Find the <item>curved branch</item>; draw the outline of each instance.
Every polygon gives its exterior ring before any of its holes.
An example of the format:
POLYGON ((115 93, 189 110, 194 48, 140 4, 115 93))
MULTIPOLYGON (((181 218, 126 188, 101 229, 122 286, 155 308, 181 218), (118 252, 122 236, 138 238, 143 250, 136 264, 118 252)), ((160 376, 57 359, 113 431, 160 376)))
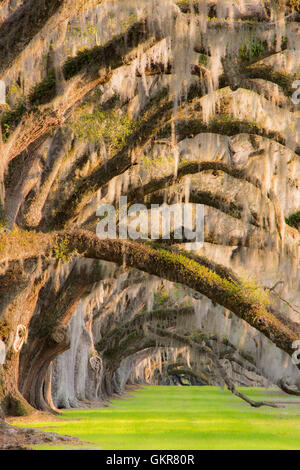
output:
POLYGON ((69 66, 71 70, 64 92, 63 96, 57 96, 53 105, 46 107, 38 107, 36 112, 24 116, 21 123, 3 146, 3 152, 7 163, 14 158, 27 148, 30 144, 50 130, 59 126, 68 118, 67 111, 76 103, 99 84, 105 84, 111 77, 113 70, 131 61, 137 56, 137 46, 148 48, 152 46, 158 38, 150 38, 147 43, 147 40, 151 34, 146 24, 146 21, 139 21, 132 25, 125 33, 114 38, 102 47, 98 47, 91 51, 86 60, 82 63, 75 58, 69 61, 69 66), (66 101, 66 94, 68 98, 66 101))
POLYGON ((225 383, 229 391, 238 397, 245 401, 253 407, 258 408, 258 407, 267 406, 277 408, 281 406, 271 402, 267 402, 261 401, 257 402, 251 399, 237 390, 233 381, 231 380, 223 366, 221 364, 217 356, 210 347, 203 343, 202 345, 199 344, 193 341, 188 337, 180 335, 166 330, 157 329, 151 331, 156 334, 163 337, 168 337, 174 341, 185 344, 197 351, 201 353, 205 352, 212 360, 216 368, 216 372, 222 379, 225 383))
MULTIPOLYGON (((293 354, 292 342, 298 339, 299 334, 278 318, 266 307, 264 298, 261 299, 256 289, 252 290, 244 286, 242 281, 238 282, 230 281, 215 270, 213 265, 209 268, 199 259, 195 259, 187 252, 161 248, 154 245, 115 239, 100 240, 97 236, 86 231, 77 230, 47 234, 26 232, 19 236, 13 233, 0 235, 0 265, 15 259, 22 259, 42 255, 50 257, 57 257, 57 246, 66 245, 70 257, 75 254, 94 259, 101 259, 141 270, 173 282, 177 282, 187 286, 197 291, 236 314, 237 316, 262 333, 281 349, 291 355, 293 354)), ((228 272, 227 268, 223 267, 224 273, 228 272)))
POLYGON ((285 381, 281 378, 278 383, 278 386, 286 393, 290 395, 296 396, 300 396, 300 390, 296 390, 288 386, 285 381))
POLYGON ((43 27, 51 16, 53 16, 62 5, 62 0, 25 0, 21 6, 11 15, 4 21, 0 27, 0 76, 4 71, 31 40, 43 27))
POLYGON ((85 203, 101 188, 116 176, 123 174, 130 168, 136 164, 134 153, 149 140, 159 125, 171 116, 172 112, 172 101, 168 100, 167 95, 167 89, 163 89, 151 104, 149 109, 144 114, 141 125, 135 133, 131 136, 128 144, 114 156, 107 161, 99 165, 92 174, 82 179, 77 186, 73 194, 63 204, 53 216, 42 221, 41 226, 54 226, 58 228, 63 228, 69 224, 79 213, 85 203))

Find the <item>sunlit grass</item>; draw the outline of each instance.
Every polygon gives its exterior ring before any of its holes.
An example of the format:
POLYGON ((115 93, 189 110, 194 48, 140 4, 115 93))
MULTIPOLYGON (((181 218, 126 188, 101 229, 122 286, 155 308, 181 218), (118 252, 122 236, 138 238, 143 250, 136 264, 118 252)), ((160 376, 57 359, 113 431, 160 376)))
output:
MULTIPOLYGON (((201 449, 300 449, 300 398, 285 395, 274 390, 266 391, 262 389, 243 389, 252 399, 286 402, 285 408, 278 409, 265 407, 257 409, 252 408, 228 392, 215 387, 164 387, 152 386, 133 392, 130 397, 114 400, 109 408, 82 410, 66 410, 62 417, 69 420, 40 423, 31 425, 49 431, 72 435, 95 445, 82 447, 107 450, 144 449, 155 450, 173 449, 177 450, 186 449, 192 450, 201 449)), ((47 446, 36 446, 39 449, 65 449, 70 447, 47 446)))

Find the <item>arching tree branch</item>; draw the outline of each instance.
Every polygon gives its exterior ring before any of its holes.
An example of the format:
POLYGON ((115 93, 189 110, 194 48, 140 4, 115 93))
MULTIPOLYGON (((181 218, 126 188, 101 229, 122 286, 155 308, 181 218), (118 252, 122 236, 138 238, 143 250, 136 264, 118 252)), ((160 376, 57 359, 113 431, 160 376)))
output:
MULTIPOLYGON (((236 283, 217 273, 212 265, 210 269, 203 263, 195 259, 187 252, 161 248, 154 245, 120 240, 101 240, 95 235, 85 231, 78 230, 46 234, 29 232, 20 236, 12 234, 5 234, 0 236, 2 247, 0 251, 0 263, 18 259, 24 259, 41 255, 52 257, 56 256, 55 247, 62 243, 67 244, 69 256, 75 253, 88 258, 105 260, 136 269, 164 278, 170 281, 181 283, 197 291, 230 310, 253 327, 262 333, 281 349, 291 355, 294 351, 291 344, 300 336, 298 332, 292 330, 271 312, 266 304, 266 298, 260 297, 258 288, 252 291, 245 287, 242 282, 236 283)), ((223 267, 225 273, 227 268, 223 267)))

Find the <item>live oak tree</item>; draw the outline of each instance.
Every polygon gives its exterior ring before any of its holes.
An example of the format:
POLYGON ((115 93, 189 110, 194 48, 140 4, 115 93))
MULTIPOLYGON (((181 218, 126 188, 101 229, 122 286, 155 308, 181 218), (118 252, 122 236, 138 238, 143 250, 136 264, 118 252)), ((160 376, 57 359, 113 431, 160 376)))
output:
MULTIPOLYGON (((299 43, 297 5, 293 2, 253 2, 247 7, 229 8, 213 1, 179 2, 150 0, 142 2, 74 1, 20 1, 14 10, 9 0, 0 2, 0 77, 7 87, 7 105, 1 106, 1 129, 0 338, 6 345, 6 363, 0 367, 0 404, 4 414, 26 414, 36 408, 49 411, 54 409, 51 393, 50 363, 70 347, 70 320, 82 300, 96 296, 101 281, 107 288, 101 308, 94 306, 93 315, 103 318, 102 337, 93 347, 92 356, 101 362, 100 395, 105 398, 118 389, 116 373, 121 362, 142 353, 146 357, 158 348, 169 349, 185 346, 195 357, 192 368, 184 363, 185 371, 209 383, 224 383, 234 393, 255 406, 262 406, 239 394, 221 359, 259 373, 257 364, 251 362, 234 346, 211 338, 194 325, 194 309, 170 299, 168 308, 146 309, 150 294, 144 286, 154 277, 182 285, 187 298, 204 296, 245 322, 290 356, 294 353, 293 342, 299 339, 299 232, 297 224, 300 206, 300 141, 297 109, 292 100, 293 84, 300 72, 295 65, 299 43), (101 204, 116 204, 120 195, 127 195, 128 207, 135 203, 152 204, 186 202, 205 205, 204 247, 198 251, 187 251, 186 240, 143 240, 98 239, 96 209, 101 204), (130 301, 126 296, 128 287, 140 285, 142 275, 140 297, 130 301), (196 359, 203 355, 212 362, 212 371, 208 375, 196 359), (190 316, 189 328, 183 328, 181 320, 190 316), (132 274, 120 282, 129 269, 132 274), (122 315, 115 313, 119 304, 122 315), (108 269, 109 262, 118 267, 108 269)), ((283 381, 278 384, 287 392, 298 393, 283 381)), ((165 370, 179 371, 170 362, 165 370)))

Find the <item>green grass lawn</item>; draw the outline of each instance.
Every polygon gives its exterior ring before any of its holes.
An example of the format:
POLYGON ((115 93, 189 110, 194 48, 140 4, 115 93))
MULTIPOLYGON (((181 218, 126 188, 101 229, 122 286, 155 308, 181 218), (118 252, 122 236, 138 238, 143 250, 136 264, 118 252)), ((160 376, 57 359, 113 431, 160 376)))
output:
MULTIPOLYGON (((227 391, 223 391, 216 387, 180 387, 148 386, 131 393, 130 397, 113 400, 110 407, 98 409, 65 410, 63 414, 65 420, 25 425, 63 434, 68 434, 93 443, 95 446, 84 446, 83 449, 92 448, 109 450, 140 449, 159 450, 172 449, 177 450, 186 449, 190 450, 203 449, 300 449, 300 398, 289 396, 273 390, 267 391, 263 389, 243 389, 252 399, 286 402, 285 408, 279 409, 265 407, 254 409, 227 391)), ((65 449, 70 447, 37 446, 38 449, 65 449)))

